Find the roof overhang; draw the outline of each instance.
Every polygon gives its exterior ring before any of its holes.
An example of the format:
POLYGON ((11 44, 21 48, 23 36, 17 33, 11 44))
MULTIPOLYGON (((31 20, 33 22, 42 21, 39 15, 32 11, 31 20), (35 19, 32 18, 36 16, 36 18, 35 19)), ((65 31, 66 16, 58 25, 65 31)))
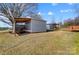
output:
POLYGON ((14 18, 15 20, 15 22, 30 22, 31 20, 31 18, 14 18))

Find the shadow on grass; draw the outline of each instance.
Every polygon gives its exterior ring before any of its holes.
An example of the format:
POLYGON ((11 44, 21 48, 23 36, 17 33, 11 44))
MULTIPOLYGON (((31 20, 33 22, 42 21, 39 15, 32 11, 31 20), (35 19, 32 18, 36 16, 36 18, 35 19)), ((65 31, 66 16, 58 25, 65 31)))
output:
POLYGON ((20 36, 26 35, 30 33, 28 32, 21 32, 17 33, 16 31, 16 33, 12 33, 12 31, 9 31, 10 34, 14 34, 20 36))
POLYGON ((27 32, 22 32, 17 35, 21 36, 31 34, 27 32))

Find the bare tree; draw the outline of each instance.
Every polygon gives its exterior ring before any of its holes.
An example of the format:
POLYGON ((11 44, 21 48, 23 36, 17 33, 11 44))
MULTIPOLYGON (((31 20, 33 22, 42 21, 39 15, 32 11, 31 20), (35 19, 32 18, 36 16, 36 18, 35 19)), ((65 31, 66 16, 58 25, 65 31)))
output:
MULTIPOLYGON (((15 24, 16 23, 14 18, 22 17, 25 14, 26 16, 31 14, 31 12, 35 13, 36 12, 37 4, 33 4, 33 3, 9 3, 8 5, 7 3, 2 3, 0 4, 0 13, 3 13, 5 15, 5 17, 9 18, 9 21, 12 23, 13 33, 15 33, 15 24), (34 11, 35 11, 35 12, 34 11), (30 13, 30 14, 29 13, 30 13)), ((2 20, 3 22, 8 23, 3 20, 2 20)))
POLYGON ((8 18, 4 16, 6 15, 2 14, 4 13, 0 13, 0 21, 5 23, 11 26, 12 26, 12 25, 8 18))

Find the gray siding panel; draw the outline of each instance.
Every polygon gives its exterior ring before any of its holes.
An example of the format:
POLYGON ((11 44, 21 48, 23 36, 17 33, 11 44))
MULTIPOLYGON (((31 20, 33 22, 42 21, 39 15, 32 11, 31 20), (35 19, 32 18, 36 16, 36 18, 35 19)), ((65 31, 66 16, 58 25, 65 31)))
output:
POLYGON ((31 23, 31 28, 32 32, 45 32, 46 30, 46 22, 37 20, 32 20, 31 23))

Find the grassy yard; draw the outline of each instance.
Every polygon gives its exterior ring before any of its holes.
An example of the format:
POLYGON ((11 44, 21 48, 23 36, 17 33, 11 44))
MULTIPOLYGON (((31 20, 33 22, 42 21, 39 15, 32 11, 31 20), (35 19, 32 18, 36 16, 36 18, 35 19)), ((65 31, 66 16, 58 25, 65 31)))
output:
POLYGON ((61 31, 53 31, 55 32, 51 32, 39 33, 27 34, 19 36, 14 37, 14 35, 9 33, 4 33, 0 32, 0 54, 11 54, 15 55, 16 53, 16 55, 20 54, 23 55, 21 54, 25 55, 23 54, 29 54, 27 55, 31 54, 35 55, 44 54, 42 55, 46 54, 44 55, 49 54, 79 54, 79 32, 75 32, 61 31))

